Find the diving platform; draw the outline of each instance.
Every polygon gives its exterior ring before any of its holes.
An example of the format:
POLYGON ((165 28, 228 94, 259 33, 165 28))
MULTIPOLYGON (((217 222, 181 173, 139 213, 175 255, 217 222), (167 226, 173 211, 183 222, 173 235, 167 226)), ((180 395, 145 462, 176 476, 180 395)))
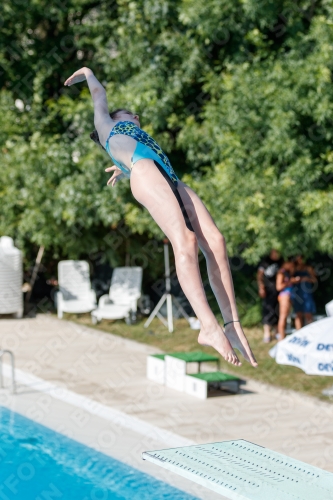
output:
POLYGON ((333 474, 284 455, 244 440, 232 440, 184 447, 144 452, 142 458, 188 479, 230 499, 241 500, 333 500, 333 474))

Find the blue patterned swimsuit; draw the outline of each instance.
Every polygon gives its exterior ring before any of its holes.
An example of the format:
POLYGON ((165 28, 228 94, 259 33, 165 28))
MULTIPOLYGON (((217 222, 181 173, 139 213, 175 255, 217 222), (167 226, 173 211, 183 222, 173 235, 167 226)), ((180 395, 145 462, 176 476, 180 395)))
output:
POLYGON ((178 178, 175 173, 168 158, 155 140, 148 134, 131 121, 120 121, 112 129, 106 143, 105 148, 116 166, 127 176, 129 176, 129 171, 127 167, 120 162, 116 161, 112 154, 110 149, 109 140, 116 135, 125 135, 136 140, 137 143, 131 160, 131 169, 137 161, 143 159, 152 159, 162 175, 168 183, 178 202, 184 218, 185 223, 188 229, 194 232, 190 219, 178 190, 178 178))
POLYGON ((131 168, 139 159, 149 158, 159 163, 174 184, 178 185, 178 178, 175 173, 168 158, 156 141, 146 132, 141 129, 135 124, 129 121, 123 121, 116 124, 111 131, 106 143, 106 150, 114 162, 122 171, 127 174, 127 170, 125 171, 123 165, 115 160, 111 153, 109 143, 109 139, 118 134, 129 136, 137 141, 137 145, 131 160, 131 168))

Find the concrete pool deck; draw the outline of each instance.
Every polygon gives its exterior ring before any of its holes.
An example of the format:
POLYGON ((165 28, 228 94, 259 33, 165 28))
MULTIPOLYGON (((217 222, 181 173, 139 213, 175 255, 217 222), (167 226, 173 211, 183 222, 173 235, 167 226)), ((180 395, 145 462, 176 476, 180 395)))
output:
MULTIPOLYGON (((279 389, 249 380, 241 394, 213 398, 203 401, 148 381, 145 376, 147 354, 158 353, 158 349, 44 314, 31 319, 0 319, 0 344, 3 349, 11 349, 15 354, 17 367, 20 371, 18 396, 10 397, 7 391, 0 391, 3 404, 17 410, 25 415, 53 428, 65 425, 57 416, 61 413, 72 415, 66 419, 66 428, 62 432, 72 433, 73 437, 120 459, 127 456, 127 462, 159 478, 158 468, 141 461, 141 452, 160 447, 174 446, 179 435, 179 441, 200 443, 236 439, 244 439, 324 469, 333 472, 333 405, 299 394, 279 389), (101 449, 100 434, 94 432, 106 426, 111 429, 123 428, 120 421, 118 427, 115 420, 107 420, 99 415, 99 407, 92 412, 87 408, 79 407, 73 400, 50 396, 54 410, 46 411, 41 400, 37 379, 48 382, 44 389, 44 395, 54 387, 67 389, 66 394, 73 393, 84 397, 83 401, 92 401, 110 409, 110 415, 117 411, 124 418, 124 414, 133 418, 138 426, 142 420, 146 426, 142 433, 132 430, 130 422, 116 437, 116 441, 105 450, 101 449), (149 435, 157 428, 162 429, 161 434, 149 435), (130 439, 131 432, 135 434, 136 438, 130 439)), ((170 476, 165 480, 201 498, 214 500, 215 494, 194 485, 194 490, 190 485, 170 476)))

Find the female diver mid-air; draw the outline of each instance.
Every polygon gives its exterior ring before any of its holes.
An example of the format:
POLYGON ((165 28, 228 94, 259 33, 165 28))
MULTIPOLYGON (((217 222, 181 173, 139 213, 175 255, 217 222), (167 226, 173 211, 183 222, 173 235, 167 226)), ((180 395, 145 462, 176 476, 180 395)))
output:
POLYGON ((87 80, 94 105, 94 122, 96 129, 90 137, 108 152, 114 164, 105 171, 114 173, 107 183, 114 186, 121 177, 129 177, 133 197, 146 208, 170 241, 174 251, 177 274, 181 286, 201 324, 201 328, 198 338, 198 344, 211 346, 219 352, 225 360, 237 367, 241 364, 233 348, 237 348, 248 362, 257 367, 256 361, 240 324, 224 238, 218 229, 204 204, 192 189, 178 179, 167 157, 153 138, 141 129, 138 116, 125 109, 119 109, 109 114, 106 92, 91 70, 85 67, 75 72, 64 84, 68 86, 87 80), (208 304, 198 266, 198 245, 206 258, 209 280, 224 319, 224 332, 219 324, 208 304))

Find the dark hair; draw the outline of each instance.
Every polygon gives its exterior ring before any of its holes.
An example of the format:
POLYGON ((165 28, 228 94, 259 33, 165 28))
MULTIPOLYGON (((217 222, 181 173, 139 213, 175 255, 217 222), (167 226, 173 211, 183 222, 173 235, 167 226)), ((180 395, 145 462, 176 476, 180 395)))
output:
POLYGON ((306 262, 306 260, 303 254, 299 253, 295 255, 294 255, 292 259, 293 262, 296 263, 297 263, 299 257, 300 258, 304 261, 305 264, 306 262))
MULTIPOLYGON (((117 108, 117 109, 109 113, 110 117, 114 120, 119 112, 122 112, 120 111, 127 113, 134 115, 135 114, 126 109, 122 108, 117 108)), ((97 130, 95 130, 90 134, 90 138, 98 145, 105 149, 101 143, 100 144, 99 136, 97 130)))
POLYGON ((131 111, 127 109, 123 108, 117 108, 117 109, 111 112, 110 113, 110 118, 114 120, 119 112, 122 112, 120 111, 127 113, 134 115, 135 114, 131 111))
POLYGON ((99 140, 99 136, 97 130, 94 130, 90 135, 90 137, 96 144, 100 146, 104 149, 105 149, 102 145, 99 140))

